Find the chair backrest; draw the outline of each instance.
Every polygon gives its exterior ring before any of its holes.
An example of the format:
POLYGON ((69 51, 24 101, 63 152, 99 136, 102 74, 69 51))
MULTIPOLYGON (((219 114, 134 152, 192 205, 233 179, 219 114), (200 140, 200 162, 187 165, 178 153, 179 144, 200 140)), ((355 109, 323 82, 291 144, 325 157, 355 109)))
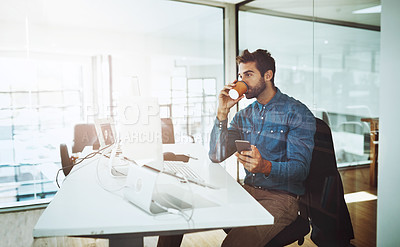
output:
POLYGON ((350 217, 347 206, 344 199, 344 194, 342 181, 339 173, 337 167, 332 135, 330 128, 325 122, 316 117, 316 131, 314 139, 315 144, 312 156, 309 175, 305 182, 306 193, 301 201, 307 205, 309 217, 311 219, 312 231, 311 238, 316 245, 329 246, 347 246, 352 238, 354 238, 354 234, 350 217))
POLYGON ((67 176, 70 172, 74 164, 71 159, 69 155, 67 145, 65 144, 60 144, 60 153, 62 168, 64 175, 67 176))
POLYGON ((165 144, 173 144, 175 143, 174 130, 173 123, 171 118, 161 118, 162 134, 162 143, 165 144))
POLYGON ((72 153, 76 153, 81 152, 84 148, 86 146, 91 146, 97 142, 98 142, 95 126, 94 124, 76 124, 74 128, 74 142, 72 148, 72 153))
POLYGON ((309 174, 305 182, 306 191, 305 195, 301 197, 300 203, 300 214, 297 219, 283 230, 268 243, 265 247, 275 247, 288 245, 296 241, 300 245, 304 242, 304 238, 309 232, 309 223, 312 227, 311 240, 319 246, 348 246, 350 239, 354 238, 353 230, 350 217, 344 199, 342 182, 337 167, 332 137, 331 130, 327 123, 316 117, 316 132, 314 136, 314 141, 315 145, 313 151, 309 174), (307 219, 311 219, 310 223, 307 219))

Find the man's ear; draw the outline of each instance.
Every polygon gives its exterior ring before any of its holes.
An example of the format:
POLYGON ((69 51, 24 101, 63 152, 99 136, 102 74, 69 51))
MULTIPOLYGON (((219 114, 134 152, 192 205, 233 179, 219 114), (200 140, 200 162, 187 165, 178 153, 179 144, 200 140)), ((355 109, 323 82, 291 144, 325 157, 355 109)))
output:
POLYGON ((268 81, 272 80, 273 76, 273 71, 271 70, 269 70, 265 72, 264 76, 264 80, 268 81))

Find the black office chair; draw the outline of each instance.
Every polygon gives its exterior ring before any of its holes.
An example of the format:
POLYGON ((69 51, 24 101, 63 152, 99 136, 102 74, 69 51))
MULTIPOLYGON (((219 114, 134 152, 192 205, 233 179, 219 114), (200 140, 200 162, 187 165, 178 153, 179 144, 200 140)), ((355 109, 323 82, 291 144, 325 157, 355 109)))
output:
POLYGON ((314 138, 315 145, 313 151, 309 174, 305 182, 306 192, 301 198, 299 202, 300 206, 300 214, 297 219, 283 230, 269 242, 266 246, 271 247, 278 247, 288 245, 297 241, 300 246, 304 243, 304 238, 309 232, 312 225, 311 240, 319 246, 350 246, 350 240, 354 238, 354 234, 350 217, 347 206, 344 200, 344 193, 341 178, 337 168, 336 160, 331 131, 328 125, 320 119, 316 118, 316 132, 314 138))
POLYGON ((74 164, 72 159, 69 155, 68 148, 66 144, 60 144, 60 153, 62 169, 65 176, 67 176, 70 172, 74 164))
MULTIPOLYGON (((76 124, 74 128, 74 137, 72 149, 72 153, 77 153, 83 151, 85 146, 93 146, 93 149, 99 149, 99 143, 96 132, 94 124, 76 124)), ((74 164, 73 158, 69 156, 68 148, 66 144, 62 143, 64 144, 60 144, 60 153, 62 168, 64 175, 67 176, 70 172, 74 164)))

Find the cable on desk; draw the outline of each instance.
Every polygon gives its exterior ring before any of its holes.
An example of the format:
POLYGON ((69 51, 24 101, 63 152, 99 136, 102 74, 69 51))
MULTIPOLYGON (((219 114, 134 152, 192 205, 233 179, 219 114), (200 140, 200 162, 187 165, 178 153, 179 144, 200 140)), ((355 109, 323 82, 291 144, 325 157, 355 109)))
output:
MULTIPOLYGON (((58 178, 60 171, 64 170, 65 168, 69 168, 74 167, 74 166, 79 164, 85 160, 88 159, 95 157, 96 155, 101 153, 101 152, 109 147, 114 144, 110 144, 102 148, 97 151, 90 153, 87 155, 85 157, 76 159, 73 164, 65 167, 60 168, 57 172, 56 177, 56 183, 59 189, 60 188, 59 181, 58 183, 58 178)), ((83 167, 82 166, 76 169, 71 171, 66 177, 67 177, 73 173, 77 170, 78 170, 83 167)))
MULTIPOLYGON (((187 178, 183 174, 174 176, 169 173, 165 173, 161 171, 156 170, 157 174, 155 188, 155 192, 171 207, 166 207, 154 200, 152 200, 156 205, 165 210, 169 213, 173 214, 180 215, 187 221, 190 228, 190 224, 194 211, 194 197, 192 189, 190 183, 187 178), (161 174, 165 174, 174 177, 180 181, 178 182, 187 184, 190 192, 191 198, 191 203, 190 201, 191 208, 191 212, 192 213, 188 214, 182 209, 177 205, 176 205, 161 193, 159 193, 157 184, 158 178, 161 174)), ((110 189, 105 186, 99 175, 100 158, 97 162, 96 169, 96 174, 99 185, 105 190, 114 194, 120 197, 122 196, 115 193, 115 192, 119 191, 127 186, 125 184, 121 186, 114 189, 110 189)), ((118 147, 118 145, 115 145, 112 151, 110 157, 103 153, 102 156, 110 159, 115 159, 115 151, 118 147)), ((130 159, 126 157, 122 157, 124 160, 139 166, 135 160, 130 159)), ((111 173, 112 165, 112 160, 110 160, 108 167, 111 173)), ((158 216, 158 214, 151 214, 154 216, 158 216)), ((116 169, 115 171, 119 172, 116 169)))
MULTIPOLYGON (((122 189, 125 187, 125 184, 115 189, 110 189, 105 187, 102 180, 100 178, 99 174, 99 170, 100 160, 102 159, 98 159, 96 167, 96 174, 97 180, 100 186, 105 190, 109 192, 113 193, 122 189)), ((109 159, 114 159, 115 157, 115 152, 118 148, 118 147, 117 143, 113 148, 112 153, 110 156, 108 156, 104 154, 101 156, 103 156, 109 159)), ((110 170, 110 174, 111 176, 112 163, 110 167, 110 164, 108 167, 110 170)), ((117 172, 119 171, 115 170, 113 170, 117 172)), ((112 162, 112 160, 108 161, 111 162, 112 162)), ((123 175, 126 175, 124 174, 120 173, 123 175)), ((119 194, 118 196, 120 196, 119 194)))

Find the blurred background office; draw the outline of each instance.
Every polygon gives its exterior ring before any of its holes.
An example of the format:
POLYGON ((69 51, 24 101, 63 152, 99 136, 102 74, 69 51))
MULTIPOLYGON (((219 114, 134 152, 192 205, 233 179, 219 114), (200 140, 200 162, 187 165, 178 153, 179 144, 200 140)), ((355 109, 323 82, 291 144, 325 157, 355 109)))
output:
MULTIPOLYGON (((254 50, 258 48, 268 49, 277 62, 276 85, 285 93, 302 101, 319 117, 328 123, 332 128, 338 167, 343 168, 371 167, 377 158, 379 127, 382 105, 381 78, 381 10, 386 5, 388 9, 400 10, 397 1, 363 0, 352 1, 338 0, 279 0, 231 1, 107 0, 102 1, 22 0, 0 0, 0 208, 5 213, 21 210, 45 207, 58 190, 54 179, 60 166, 59 144, 66 143, 71 148, 74 143, 74 126, 81 123, 92 123, 95 118, 111 117, 118 119, 116 111, 120 99, 137 95, 158 97, 161 108, 161 117, 172 118, 176 142, 196 141, 208 148, 209 136, 214 120, 218 94, 223 85, 236 79, 235 56, 244 49, 254 50)), ((240 180, 245 175, 233 157, 222 164, 232 176, 240 180)), ((376 173, 369 177, 364 177, 376 193, 376 173)), ((251 102, 243 100, 237 109, 243 108, 251 102)), ((387 19, 391 22, 395 15, 388 11, 387 19)), ((388 30, 388 40, 396 40, 388 30)), ((383 244, 388 238, 381 238, 383 244)))

